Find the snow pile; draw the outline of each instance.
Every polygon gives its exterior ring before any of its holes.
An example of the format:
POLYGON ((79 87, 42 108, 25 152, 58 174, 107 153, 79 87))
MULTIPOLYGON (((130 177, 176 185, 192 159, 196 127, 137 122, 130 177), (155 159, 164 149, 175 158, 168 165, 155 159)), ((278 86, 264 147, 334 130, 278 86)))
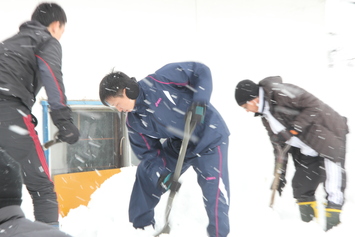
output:
MULTIPOLYGON (((316 222, 304 223, 300 221, 298 207, 293 198, 290 185, 286 186, 282 198, 276 196, 274 210, 268 207, 271 193, 269 189, 270 180, 266 179, 264 183, 252 184, 254 192, 246 192, 241 180, 232 180, 233 175, 231 175, 232 191, 230 215, 231 232, 229 236, 273 236, 278 237, 303 236, 354 237, 355 229, 353 222, 353 213, 355 213, 355 201, 349 194, 341 218, 343 224, 327 232, 323 232, 324 220, 324 208, 322 203, 325 199, 321 186, 318 190, 317 197, 319 204, 320 219, 316 222)), ((92 194, 91 199, 87 207, 83 206, 71 210, 67 216, 61 219, 62 230, 76 237, 102 237, 135 236, 135 231, 128 219, 128 207, 131 190, 134 180, 136 167, 126 167, 119 173, 106 180, 97 191, 92 194)), ((203 204, 201 191, 197 184, 195 172, 190 168, 181 178, 183 184, 179 192, 176 196, 171 214, 172 229, 170 235, 162 235, 160 236, 193 237, 202 237, 207 236, 206 232, 207 218, 203 204)), ((165 207, 168 195, 165 194, 156 209, 156 215, 157 229, 163 225, 165 207)), ((28 194, 24 190, 24 202, 23 207, 27 217, 31 218, 32 208, 28 194)))
MULTIPOLYGON (((67 216, 61 220, 62 230, 76 237, 104 237, 117 236, 117 234, 124 234, 124 236, 134 236, 135 230, 132 225, 128 220, 128 205, 136 171, 136 167, 122 168, 122 172, 113 176, 104 182, 98 190, 92 194, 91 199, 87 207, 81 206, 75 209, 71 210, 67 216)), ((177 195, 174 203, 174 207, 171 212, 171 221, 172 227, 171 236, 179 236, 194 233, 198 236, 208 236, 200 234, 205 232, 208 219, 204 212, 201 191, 194 188, 197 184, 194 171, 190 171, 183 176, 182 181, 188 179, 189 181, 184 184, 177 195), (190 183, 190 179, 194 185, 184 185, 190 183)), ((159 229, 164 223, 164 212, 168 194, 165 194, 156 209, 156 229, 159 229)))

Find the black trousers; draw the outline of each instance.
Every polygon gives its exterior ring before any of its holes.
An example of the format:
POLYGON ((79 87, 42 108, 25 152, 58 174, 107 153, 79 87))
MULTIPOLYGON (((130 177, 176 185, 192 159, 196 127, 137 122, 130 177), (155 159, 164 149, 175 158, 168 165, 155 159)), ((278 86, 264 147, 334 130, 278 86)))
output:
POLYGON ((313 157, 302 154, 298 148, 292 147, 289 151, 292 155, 295 167, 295 173, 292 182, 293 194, 295 199, 299 202, 304 202, 315 201, 315 193, 320 183, 323 183, 329 208, 341 209, 344 203, 344 191, 346 187, 346 183, 345 160, 337 163, 319 156, 313 157))
POLYGON ((32 198, 34 207, 34 215, 36 220, 46 223, 54 223, 58 222, 58 209, 57 196, 54 190, 54 185, 50 178, 48 166, 46 162, 44 153, 33 124, 31 114, 29 110, 19 102, 0 100, 0 147, 4 149, 12 158, 21 164, 24 183, 32 198))

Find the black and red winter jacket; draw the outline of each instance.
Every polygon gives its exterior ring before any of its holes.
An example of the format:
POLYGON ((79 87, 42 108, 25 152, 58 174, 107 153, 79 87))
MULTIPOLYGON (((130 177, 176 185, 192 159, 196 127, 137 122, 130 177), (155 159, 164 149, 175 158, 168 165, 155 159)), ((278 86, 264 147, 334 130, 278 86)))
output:
POLYGON ((24 23, 20 27, 20 31, 15 35, 0 43, 0 99, 19 100, 30 110, 35 102, 38 93, 42 86, 44 86, 48 97, 48 102, 52 110, 66 107, 66 99, 63 82, 61 69, 62 65, 62 50, 59 41, 52 36, 45 26, 36 21, 29 21, 24 23))

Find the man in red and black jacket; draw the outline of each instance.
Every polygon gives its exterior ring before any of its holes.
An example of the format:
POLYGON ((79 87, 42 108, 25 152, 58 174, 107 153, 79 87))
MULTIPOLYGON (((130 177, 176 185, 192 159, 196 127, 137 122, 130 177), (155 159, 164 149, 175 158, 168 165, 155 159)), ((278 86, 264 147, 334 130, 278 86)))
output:
POLYGON ((51 110, 50 114, 53 122, 59 130, 59 139, 70 144, 77 142, 79 138, 79 131, 72 121, 70 109, 67 105, 61 70, 62 51, 59 41, 64 31, 67 20, 65 12, 59 5, 52 3, 42 3, 34 10, 31 21, 21 24, 19 33, 0 43, 0 147, 21 164, 25 184, 33 199, 35 220, 54 225, 58 225, 58 209, 57 198, 49 173, 42 148, 35 129, 36 119, 31 113, 37 95, 42 86, 44 86, 48 97, 48 101, 51 110))

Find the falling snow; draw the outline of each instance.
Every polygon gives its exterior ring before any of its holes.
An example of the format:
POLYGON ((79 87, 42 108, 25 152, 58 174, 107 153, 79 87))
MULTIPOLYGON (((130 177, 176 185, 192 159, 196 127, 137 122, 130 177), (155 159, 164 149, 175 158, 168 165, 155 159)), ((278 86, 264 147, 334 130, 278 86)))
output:
MULTIPOLYGON (((220 34, 215 34, 224 40, 229 54, 240 53, 240 57, 245 59, 245 64, 241 65, 243 60, 237 61, 230 60, 226 58, 225 65, 220 66, 222 59, 215 62, 214 49, 208 38, 215 40, 211 34, 205 39, 205 43, 199 41, 203 50, 195 46, 194 51, 203 53, 199 55, 186 55, 182 56, 178 53, 167 58, 200 57, 207 61, 215 68, 226 71, 227 76, 233 75, 232 84, 222 82, 224 74, 215 81, 217 89, 220 84, 224 84, 222 93, 226 94, 221 105, 229 109, 223 111, 231 127, 232 134, 230 146, 230 157, 231 207, 229 215, 231 222, 231 237, 246 236, 298 236, 352 237, 355 232, 354 218, 355 208, 354 184, 350 182, 346 193, 347 200, 344 206, 341 225, 325 234, 322 229, 324 225, 324 194, 320 187, 317 192, 318 206, 321 216, 318 222, 304 223, 300 221, 297 205, 292 197, 292 192, 290 185, 292 178, 292 164, 288 176, 288 184, 285 188, 282 197, 276 197, 276 202, 273 210, 268 207, 270 192, 269 188, 272 180, 270 163, 272 162, 271 151, 269 147, 265 145, 267 139, 263 133, 260 121, 255 121, 250 118, 244 119, 244 114, 238 112, 233 100, 232 91, 225 87, 233 86, 236 79, 244 75, 258 78, 269 72, 275 73, 275 68, 265 69, 262 65, 270 66, 268 61, 276 61, 271 63, 277 65, 277 71, 285 72, 290 80, 296 81, 312 87, 311 83, 302 81, 315 75, 307 76, 305 74, 312 73, 322 78, 314 81, 322 83, 320 90, 327 93, 324 98, 334 102, 333 98, 329 91, 343 95, 337 98, 344 104, 335 104, 340 107, 345 107, 344 111, 348 111, 349 103, 346 96, 352 97, 345 92, 351 90, 338 86, 339 93, 333 88, 324 88, 323 84, 329 86, 328 77, 322 77, 321 72, 308 68, 304 68, 308 62, 311 67, 315 66, 306 58, 315 59, 307 51, 299 50, 303 55, 299 55, 290 48, 300 49, 302 47, 309 48, 303 42, 301 37, 297 39, 296 35, 290 34, 291 37, 296 37, 295 42, 288 41, 283 30, 281 40, 286 41, 287 47, 280 45, 281 50, 286 48, 292 51, 281 54, 272 43, 274 37, 267 41, 260 40, 256 43, 247 42, 243 47, 236 47, 237 51, 227 42, 229 39, 220 34), (254 52, 260 51, 260 59, 248 51, 249 43, 254 52), (209 54, 212 58, 204 52, 208 45, 209 54), (276 50, 275 51, 262 51, 263 48, 276 50), (269 52, 276 55, 273 59, 269 52), (289 59, 285 54, 292 55, 289 59), (294 47, 288 47, 292 42, 294 47), (281 62, 276 59, 280 56, 281 62), (237 66, 242 66, 236 71, 237 66), (234 69, 228 71, 229 67, 234 69), (283 61, 288 62, 282 65, 283 61), (248 55, 253 55, 249 59, 248 55), (262 61, 261 65, 258 60, 262 61)), ((136 167, 128 167, 122 169, 121 173, 114 176, 105 182, 92 196, 88 206, 81 206, 71 210, 67 217, 61 218, 62 230, 71 234, 75 237, 94 237, 133 236, 134 230, 129 222, 127 213, 130 193, 132 188, 136 167)), ((196 182, 195 173, 190 169, 182 178, 183 185, 176 198, 172 212, 172 231, 170 236, 201 237, 206 236, 205 231, 207 221, 202 200, 202 195, 196 182)), ((27 217, 33 220, 32 202, 25 187, 23 190, 24 200, 22 207, 27 217)), ((164 195, 156 210, 157 229, 162 225, 163 216, 167 195, 164 195)), ((241 28, 236 42, 229 32, 225 32, 234 46, 238 40, 245 44, 245 39, 249 41, 251 32, 250 27, 246 25, 248 36, 244 37, 245 31, 241 28)), ((302 8, 292 11, 290 15, 297 14, 304 12, 307 20, 307 14, 311 15, 307 8, 302 8)), ((311 45, 309 49, 317 51, 317 47, 313 43, 311 34, 307 41, 311 45)), ((127 60, 127 64, 123 60, 116 62, 125 65, 143 63, 137 59, 134 63, 127 60)), ((197 27, 199 31, 203 32, 203 16, 199 19, 197 27)), ((271 18, 268 13, 267 19, 275 18, 276 27, 281 26, 276 14, 271 18)), ((111 48, 105 48, 102 44, 103 49, 98 51, 103 54, 106 49, 108 55, 112 54, 111 48)), ((312 31, 317 31, 315 23, 302 25, 307 29, 307 25, 312 26, 312 31)), ((270 38, 274 32, 270 24, 265 27, 267 33, 271 28, 270 38)), ((68 86, 68 93, 80 97, 76 90, 70 91, 68 86)), ((216 26, 224 22, 227 27, 230 23, 217 19, 216 26)), ((353 156, 353 152, 348 154, 349 164, 351 164, 353 156)), ((65 73, 68 77, 77 75, 68 69, 69 73, 65 73)), ((223 45, 219 44, 218 54, 225 49, 223 45)), ((339 86, 343 75, 339 74, 335 78, 339 79, 339 86)), ((353 180, 353 172, 349 172, 349 180, 353 180)), ((225 19, 232 20, 227 11, 225 19)), ((145 49, 141 48, 141 53, 148 55, 145 49)), ((9 91, 9 89, 0 87, 0 91, 9 91)), ((212 24, 208 28, 208 32, 214 29, 212 24)), ((156 48, 153 52, 159 55, 160 51, 156 48)), ((252 20, 252 16, 247 14, 247 20, 252 20)), ((264 19, 260 10, 258 17, 264 19)), ((313 1, 312 9, 318 5, 313 1)), ((284 28, 287 34, 287 28, 296 28, 293 26, 284 28)), ((34 47, 29 45, 21 45, 21 47, 34 47)), ((145 83, 153 85, 147 80, 143 79, 145 83)), ((324 41, 314 37, 319 43, 324 41)), ((66 48, 70 49, 70 44, 66 43, 66 48)), ((350 139, 348 144, 353 144, 353 140, 350 139)), ((269 20, 265 20, 266 25, 271 22, 269 20)), ((66 36, 68 43, 71 37, 66 36)), ((116 37, 111 37, 116 40, 112 43, 117 43, 116 37)), ((81 60, 88 65, 89 61, 81 60)), ((97 66, 100 70, 105 67, 97 66)), ((173 38, 172 40, 169 44, 174 44, 173 38)), ((77 71, 77 66, 72 68, 77 71)), ((143 23, 139 20, 139 26, 143 23)), ((243 17, 238 15, 232 17, 243 17)), ((340 72, 350 69, 346 68, 340 72)), ((177 99, 175 95, 170 96, 177 99)), ((16 133, 22 135, 21 131, 16 133)), ((78 169, 83 170, 79 165, 78 169)), ((177 40, 181 40, 177 35, 177 40)), ((94 90, 96 94, 96 84, 94 90)), ((154 60, 148 60, 155 63, 154 60)), ((216 40, 216 44, 220 42, 216 40)))
POLYGON ((20 135, 25 135, 29 134, 28 130, 21 127, 17 125, 11 125, 10 127, 9 125, 9 130, 10 130, 20 135))
MULTIPOLYGON (((251 183, 248 179, 249 175, 263 174, 262 168, 251 170, 238 169, 239 177, 244 178, 244 183, 242 178, 237 184, 235 179, 230 181, 233 187, 230 203, 231 207, 229 215, 231 220, 231 230, 230 237, 239 236, 264 236, 285 237, 285 235, 293 237, 305 236, 330 237, 352 237, 355 230, 353 223, 353 214, 355 210, 355 203, 352 195, 345 206, 340 226, 325 233, 322 229, 324 224, 324 207, 322 203, 324 193, 320 189, 316 195, 319 201, 318 206, 321 218, 317 221, 306 223, 300 222, 298 207, 292 197, 292 190, 286 185, 282 198, 277 195, 273 209, 269 208, 271 178, 257 183, 251 183), (250 185, 251 189, 244 189, 244 185, 250 185)), ((80 206, 70 211, 68 215, 60 220, 62 230, 71 234, 75 237, 101 237, 134 236, 135 232, 128 220, 128 206, 131 190, 133 185, 136 167, 122 168, 121 172, 108 179, 92 196, 88 206, 80 206)), ((207 237, 205 229, 207 224, 202 195, 197 183, 195 172, 190 168, 181 178, 182 185, 176 197, 171 214, 172 231, 168 236, 177 237, 207 237)), ((163 225, 165 206, 168 194, 164 194, 156 209, 156 229, 163 225)), ((24 198, 23 206, 26 216, 33 219, 31 200, 25 188, 23 188, 24 198)), ((236 169, 231 168, 231 173, 236 169)))

